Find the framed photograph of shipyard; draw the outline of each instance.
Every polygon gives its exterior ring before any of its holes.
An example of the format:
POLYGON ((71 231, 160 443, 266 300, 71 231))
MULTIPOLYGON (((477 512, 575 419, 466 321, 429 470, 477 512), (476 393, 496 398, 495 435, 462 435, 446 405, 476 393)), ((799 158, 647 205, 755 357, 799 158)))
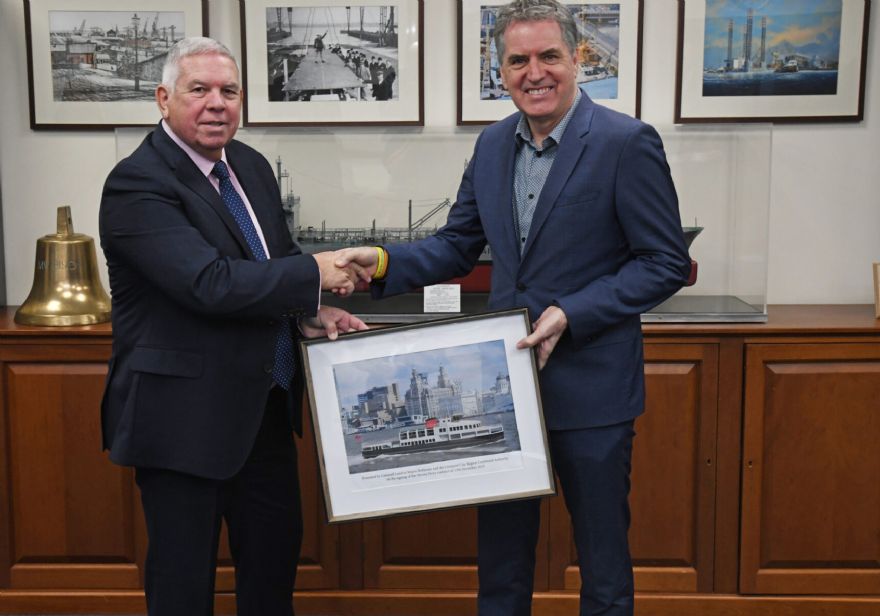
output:
POLYGON ((244 87, 245 93, 244 125, 254 126, 423 125, 423 0, 394 0, 386 4, 375 2, 355 4, 338 0, 242 0, 240 4, 244 87))
MULTIPOLYGON (((580 87, 596 102, 635 117, 640 115, 641 38, 643 9, 641 0, 564 0, 577 24, 579 36, 576 51, 579 63, 577 81, 580 87)), ((502 80, 501 61, 494 39, 494 25, 498 9, 507 0, 458 0, 458 125, 479 125, 492 123, 514 113, 516 109, 502 80)))
POLYGON ((330 523, 555 494, 534 358, 530 349, 518 350, 515 343, 531 331, 526 310, 518 309, 373 330, 340 336, 339 340, 304 340, 301 344, 328 519, 330 523))
POLYGON ((870 0, 679 0, 677 88, 675 122, 807 122, 862 121, 863 115, 870 0))
POLYGON ((154 125, 160 117, 154 97, 168 50, 175 42, 185 37, 207 35, 207 1, 200 0, 25 0, 25 28, 27 47, 30 119, 32 129, 112 129, 117 127, 154 125))

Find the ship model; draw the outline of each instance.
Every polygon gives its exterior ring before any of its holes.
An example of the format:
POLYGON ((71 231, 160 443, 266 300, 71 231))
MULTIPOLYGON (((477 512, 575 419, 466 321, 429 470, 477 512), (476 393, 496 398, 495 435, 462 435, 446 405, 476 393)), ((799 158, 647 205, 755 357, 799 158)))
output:
MULTIPOLYGON (((319 228, 299 225, 300 198, 289 189, 284 190, 283 181, 289 178, 289 173, 283 169, 280 155, 276 160, 279 187, 284 195, 282 203, 289 233, 304 253, 310 254, 352 247, 385 245, 415 241, 426 238, 437 231, 438 225, 431 221, 441 212, 453 205, 448 197, 437 203, 431 204, 427 213, 413 221, 413 200, 408 203, 408 225, 404 227, 377 227, 374 218, 370 227, 354 227, 328 228, 324 221, 319 228)), ((450 282, 462 284, 462 292, 488 292, 492 254, 488 244, 481 254, 473 272, 467 276, 450 282)), ((683 226, 682 230, 687 248, 705 228, 696 225, 696 220, 694 226, 683 226)), ((696 282, 697 263, 692 260, 692 270, 688 286, 696 282)))

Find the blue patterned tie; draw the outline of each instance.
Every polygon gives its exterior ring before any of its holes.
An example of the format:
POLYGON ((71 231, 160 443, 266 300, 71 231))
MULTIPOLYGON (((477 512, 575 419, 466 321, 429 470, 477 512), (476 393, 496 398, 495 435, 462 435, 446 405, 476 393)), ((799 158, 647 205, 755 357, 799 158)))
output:
MULTIPOLYGON (((237 223, 257 261, 264 261, 268 260, 254 224, 241 197, 233 185, 226 165, 222 160, 216 162, 211 173, 219 179, 220 194, 225 204, 237 223)), ((285 389, 289 389, 294 367, 294 356, 290 320, 286 317, 281 318, 281 327, 276 344, 274 365, 272 372, 273 378, 278 385, 285 389)))

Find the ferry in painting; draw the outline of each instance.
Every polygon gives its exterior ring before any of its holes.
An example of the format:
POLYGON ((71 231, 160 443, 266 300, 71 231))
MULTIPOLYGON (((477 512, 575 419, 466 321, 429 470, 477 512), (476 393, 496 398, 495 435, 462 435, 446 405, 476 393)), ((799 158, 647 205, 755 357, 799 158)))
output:
POLYGON ((361 453, 364 458, 374 458, 381 455, 403 454, 415 452, 441 450, 472 446, 504 440, 504 427, 500 424, 484 426, 479 419, 465 419, 456 414, 452 418, 429 418, 424 424, 405 428, 399 430, 397 439, 371 444, 363 444, 361 453))

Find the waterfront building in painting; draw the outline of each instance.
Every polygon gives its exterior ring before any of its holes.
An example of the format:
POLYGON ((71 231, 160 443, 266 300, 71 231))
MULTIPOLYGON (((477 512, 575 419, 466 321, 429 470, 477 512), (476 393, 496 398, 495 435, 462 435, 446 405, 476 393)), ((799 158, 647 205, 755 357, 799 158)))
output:
POLYGON ((408 389, 401 395, 398 383, 375 386, 357 395, 357 404, 348 409, 341 408, 341 418, 348 431, 372 431, 390 427, 398 427, 423 423, 430 418, 469 417, 492 412, 504 412, 513 410, 513 403, 509 375, 499 373, 493 387, 483 392, 464 390, 459 380, 451 378, 444 366, 439 366, 436 380, 432 386, 427 373, 412 369, 408 389))

